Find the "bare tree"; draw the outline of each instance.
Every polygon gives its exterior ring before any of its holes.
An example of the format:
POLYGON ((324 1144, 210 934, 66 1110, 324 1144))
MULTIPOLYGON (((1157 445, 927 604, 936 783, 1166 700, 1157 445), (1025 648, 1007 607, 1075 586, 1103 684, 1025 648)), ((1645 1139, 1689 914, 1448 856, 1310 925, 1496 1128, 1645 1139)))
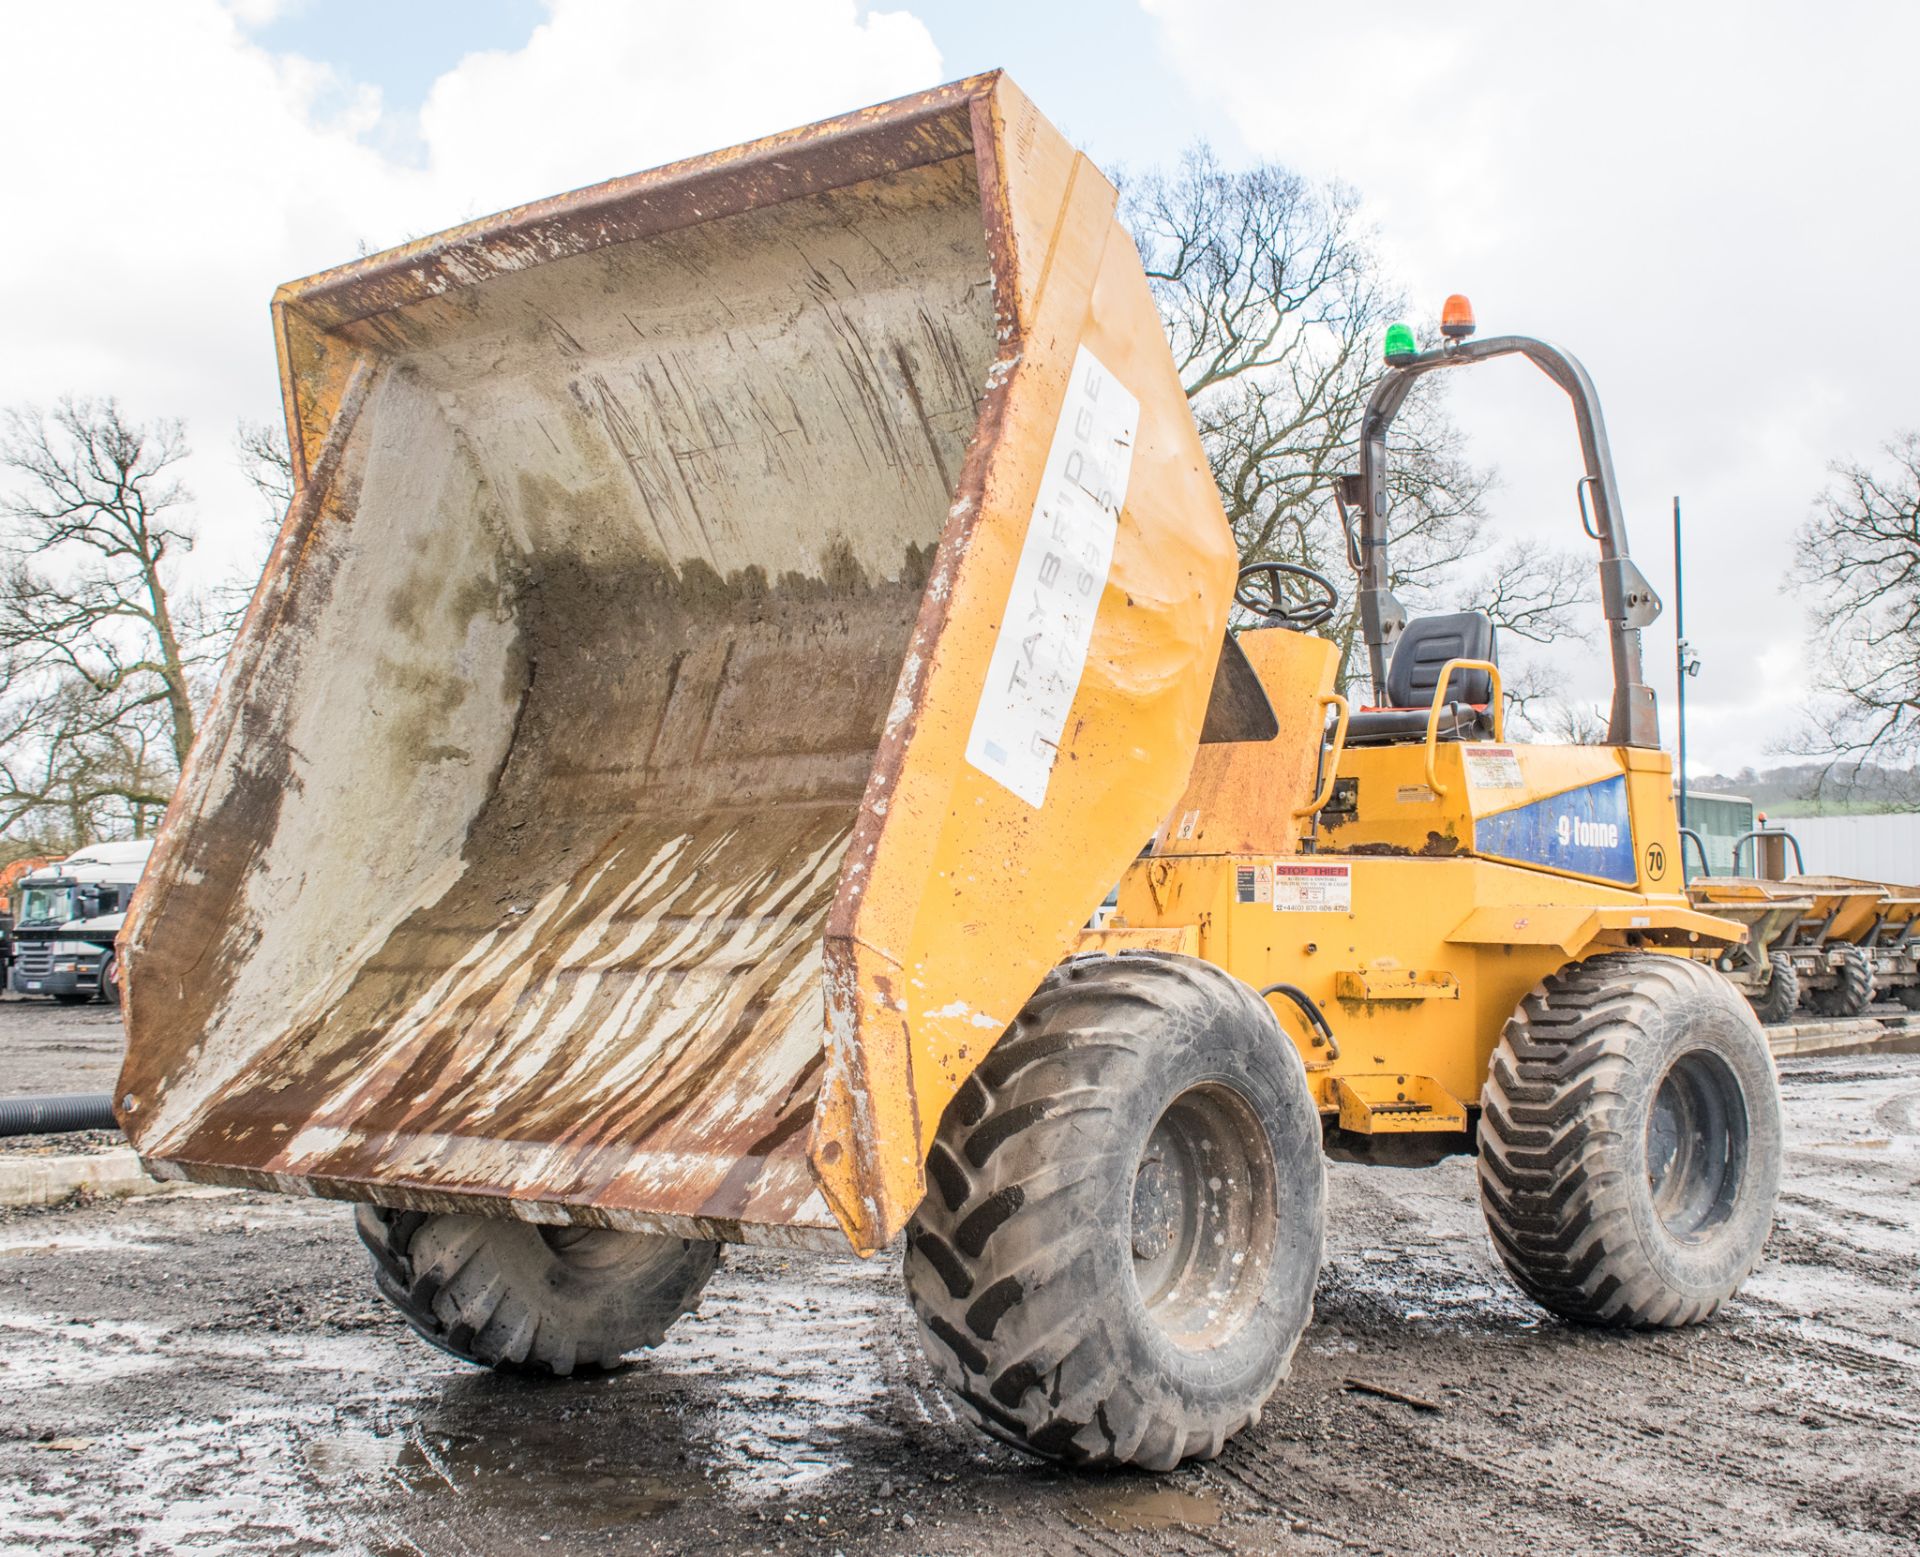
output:
POLYGON ((260 528, 239 540, 235 562, 226 575, 206 586, 204 608, 208 631, 224 650, 237 634, 266 562, 268 549, 292 502, 296 486, 285 424, 252 421, 242 417, 236 424, 234 449, 242 475, 261 497, 260 528))
MULTIPOLYGON (((1383 366, 1378 350, 1387 325, 1406 311, 1359 217, 1355 193, 1339 184, 1317 184, 1272 163, 1231 172, 1201 143, 1172 171, 1122 180, 1123 217, 1136 238, 1242 559, 1288 561, 1338 574, 1345 547, 1333 495, 1334 477, 1357 464, 1359 419, 1383 366)), ((1460 564, 1488 552, 1482 522, 1493 475, 1468 461, 1462 438, 1439 404, 1437 380, 1419 384, 1396 421, 1389 493, 1394 587, 1413 605, 1469 598, 1508 631, 1540 644, 1565 634, 1567 608, 1591 598, 1588 580, 1572 559, 1531 546, 1507 547, 1463 594, 1460 564)), ((1358 625, 1351 614, 1329 630, 1346 651, 1358 625)))
POLYGON ((1607 745, 1608 716, 1600 704, 1569 697, 1563 674, 1535 659, 1523 661, 1517 672, 1503 677, 1507 701, 1507 728, 1526 739, 1561 745, 1607 745))
POLYGON ((1833 466, 1833 480, 1798 534, 1790 582, 1808 601, 1812 613, 1816 691, 1820 698, 1798 747, 1807 752, 1909 760, 1920 752, 1920 432, 1908 432, 1885 447, 1886 463, 1879 468, 1845 463, 1833 466))
POLYGON ((256 422, 243 418, 236 425, 235 448, 243 474, 261 496, 270 522, 277 525, 284 516, 293 498, 295 487, 292 460, 285 427, 281 423, 256 422))
POLYGON ((104 829, 144 831, 164 805, 195 734, 196 697, 217 649, 198 603, 178 587, 177 563, 194 545, 185 492, 173 473, 188 452, 179 422, 132 423, 110 400, 64 400, 50 414, 15 410, 0 420, 0 470, 12 479, 0 505, 0 667, 7 677, 0 707, 0 828, 59 816, 73 842, 104 829))

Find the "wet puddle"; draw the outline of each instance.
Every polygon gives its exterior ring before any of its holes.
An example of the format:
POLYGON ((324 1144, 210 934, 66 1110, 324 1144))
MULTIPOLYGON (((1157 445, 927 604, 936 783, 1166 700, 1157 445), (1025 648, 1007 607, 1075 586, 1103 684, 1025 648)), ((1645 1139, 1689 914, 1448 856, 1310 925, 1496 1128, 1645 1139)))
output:
POLYGON ((1358 1259, 1343 1257, 1327 1262, 1317 1306, 1319 1321, 1308 1333, 1308 1342, 1324 1350, 1341 1349, 1319 1345, 1338 1336, 1338 1326, 1328 1323, 1357 1304, 1356 1314, 1369 1308, 1424 1330, 1493 1335, 1538 1329, 1545 1316, 1493 1271, 1461 1271, 1431 1259, 1431 1252, 1412 1245, 1398 1251, 1364 1251, 1358 1259))
POLYGON ((1144 1481, 1136 1485, 1124 1484, 1101 1496, 1078 1495, 1073 1502, 1083 1526, 1123 1534, 1165 1532, 1181 1528, 1209 1529, 1219 1523, 1223 1513, 1219 1499, 1209 1492, 1182 1490, 1144 1481))
POLYGON ((663 1474, 656 1465, 620 1455, 582 1455, 580 1438, 549 1423, 522 1420, 509 1432, 451 1432, 421 1423, 393 1434, 358 1428, 305 1443, 304 1464, 322 1488, 340 1497, 378 1503, 398 1495, 421 1499, 424 1506, 409 1507, 409 1524, 432 1525, 436 1500, 457 1499, 471 1512, 478 1506, 488 1514, 522 1514, 561 1518, 570 1528, 609 1529, 646 1520, 712 1495, 712 1489, 697 1473, 663 1474))
POLYGON ((90 1387, 105 1381, 167 1369, 176 1364, 163 1350, 168 1327, 134 1321, 74 1321, 30 1315, 0 1315, 0 1387, 13 1392, 90 1387))

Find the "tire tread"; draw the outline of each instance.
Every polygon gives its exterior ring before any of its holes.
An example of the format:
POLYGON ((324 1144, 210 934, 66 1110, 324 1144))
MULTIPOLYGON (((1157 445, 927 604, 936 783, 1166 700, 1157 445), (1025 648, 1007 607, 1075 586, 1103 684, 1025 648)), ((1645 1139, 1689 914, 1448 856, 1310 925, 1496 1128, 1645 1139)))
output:
POLYGON ((416 1241, 439 1217, 364 1203, 355 1207, 355 1225, 372 1259, 375 1287, 419 1335, 444 1351, 499 1372, 535 1376, 593 1375, 620 1368, 627 1351, 658 1346, 674 1321, 697 1308, 702 1291, 717 1262, 716 1245, 683 1241, 683 1259, 658 1282, 659 1299, 635 1335, 583 1334, 542 1306, 538 1283, 511 1283, 493 1246, 495 1233, 516 1234, 522 1224, 476 1218, 467 1236, 429 1261, 416 1259, 416 1241))
MULTIPOLYGON (((1055 970, 957 1095, 928 1161, 930 1193, 908 1231, 903 1273, 929 1355, 958 1401, 988 1434, 1026 1450, 1080 1465, 1126 1463, 1166 1470, 1189 1458, 1208 1458, 1259 1416, 1259 1402, 1201 1422, 1134 1385, 1119 1361, 1094 1292, 1093 1219, 1079 1186, 1102 1173, 1131 1185, 1131 1173, 1112 1175, 1113 1099, 1129 1096, 1141 1073, 1142 1057, 1212 1002, 1228 1002, 1250 1022, 1273 1022, 1257 995, 1222 970, 1194 959, 1131 954, 1075 959, 1055 970)), ((1284 1378, 1298 1335, 1289 1339, 1278 1375, 1284 1378)), ((1316 1133, 1312 1160, 1324 1183, 1316 1133)))
POLYGON ((1661 1007, 1704 991, 1731 1002, 1739 1000, 1718 972, 1690 959, 1653 953, 1601 955, 1569 966, 1543 982, 1510 1019, 1490 1064, 1482 1096, 1478 1173, 1485 1219, 1495 1250, 1521 1289, 1545 1308, 1579 1322, 1612 1327, 1663 1328, 1700 1322, 1715 1312, 1722 1298, 1690 1299, 1675 1294, 1633 1258, 1633 1213, 1612 1146, 1626 1123, 1622 1094, 1640 1056, 1654 1047, 1651 1035, 1661 1007))

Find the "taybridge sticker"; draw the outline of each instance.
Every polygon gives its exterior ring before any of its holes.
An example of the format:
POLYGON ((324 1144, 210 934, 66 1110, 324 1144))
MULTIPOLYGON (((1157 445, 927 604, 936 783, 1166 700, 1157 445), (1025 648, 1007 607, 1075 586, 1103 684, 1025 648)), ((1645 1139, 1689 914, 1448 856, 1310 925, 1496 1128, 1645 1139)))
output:
POLYGON ((1475 848, 1478 853, 1628 884, 1637 881, 1636 856, 1631 830, 1625 777, 1616 777, 1479 819, 1475 825, 1475 848))
POLYGON ((1139 403, 1084 346, 1078 351, 1017 566, 1007 608, 994 647, 966 750, 967 761, 1037 809, 1043 804, 1067 716, 1083 675, 1098 605, 1111 567, 1119 513, 1125 499, 1139 417, 1139 403))

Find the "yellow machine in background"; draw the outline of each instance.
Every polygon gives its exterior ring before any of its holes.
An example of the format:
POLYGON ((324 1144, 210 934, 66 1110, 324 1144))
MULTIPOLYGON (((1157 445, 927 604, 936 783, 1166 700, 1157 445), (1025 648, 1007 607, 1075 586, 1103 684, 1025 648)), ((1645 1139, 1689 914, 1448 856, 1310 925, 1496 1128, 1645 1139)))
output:
POLYGON ((1731 876, 1698 876, 1689 883, 1689 898, 1706 911, 1739 921, 1748 928, 1749 945, 1731 949, 1721 964, 1746 993, 1764 1023, 1794 1021, 1802 1008, 1824 1018, 1863 1018, 1876 999, 1897 1001, 1911 1009, 1920 1008, 1920 960, 1916 959, 1915 934, 1920 928, 1920 897, 1911 888, 1851 878, 1805 874, 1797 839, 1784 829, 1763 828, 1736 842, 1731 876), (1754 877, 1739 874, 1744 844, 1756 843, 1754 877), (1786 873, 1786 846, 1793 848, 1796 873, 1786 873))
POLYGON ((379 1288, 425 1339, 476 1364, 551 1375, 616 1366, 696 1303, 723 1241, 879 1251, 905 1230, 904 1275, 930 1359, 988 1432, 1063 1461, 1164 1467, 1211 1454, 1260 1415, 1309 1319, 1325 1234, 1324 1147, 1388 1159, 1479 1147, 1490 1227, 1521 1285, 1558 1313, 1603 1324, 1667 1325, 1708 1314, 1751 1268, 1769 1223, 1780 1141, 1771 1065, 1747 1006, 1703 960, 1741 932, 1688 908, 1636 631, 1658 606, 1627 558, 1597 404, 1572 358, 1517 337, 1418 355, 1396 335, 1367 420, 1350 545, 1380 709, 1352 711, 1333 693, 1332 590, 1292 603, 1284 569, 1242 573, 1238 598, 1271 627, 1230 638, 1233 540, 1113 186, 997 73, 485 219, 283 288, 273 305, 297 490, 123 934, 129 1043, 116 1112, 156 1174, 351 1200, 379 1288), (1383 466, 1392 411, 1420 373, 1510 351, 1532 356, 1575 399, 1617 679, 1608 746, 1532 749, 1506 741, 1491 627, 1473 614, 1408 623, 1389 592, 1383 466), (1123 876, 1110 926, 1081 929, 1123 876))

